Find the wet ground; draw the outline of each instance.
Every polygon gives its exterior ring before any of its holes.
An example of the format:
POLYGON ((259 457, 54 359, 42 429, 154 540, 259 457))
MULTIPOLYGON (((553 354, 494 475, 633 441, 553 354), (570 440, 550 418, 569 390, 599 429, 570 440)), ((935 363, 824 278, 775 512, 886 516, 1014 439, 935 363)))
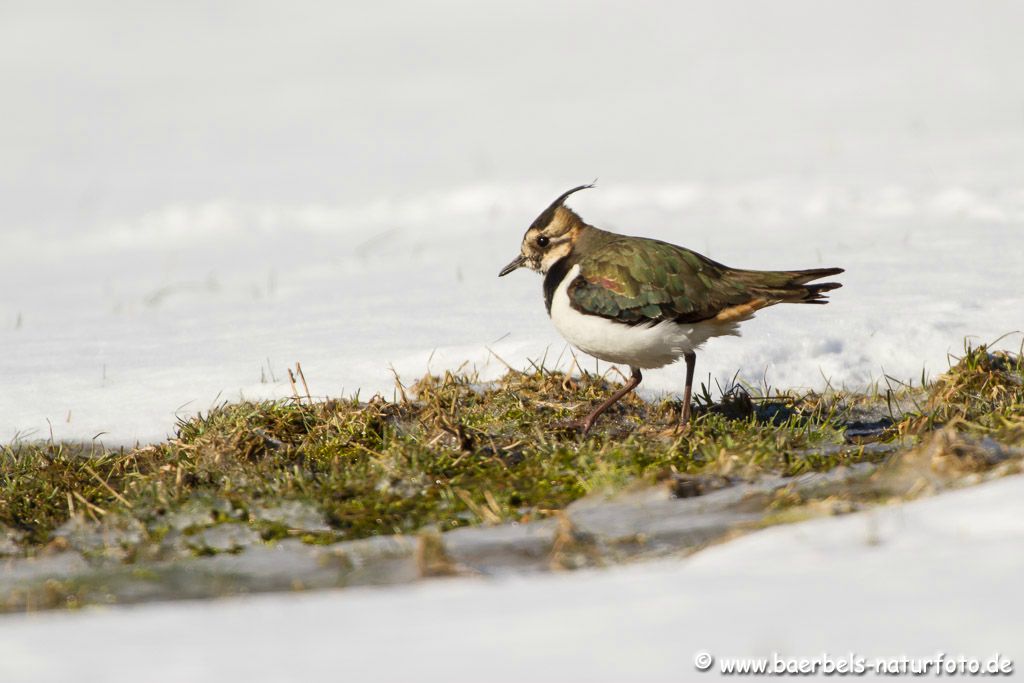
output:
MULTIPOLYGON (((198 494, 162 516, 159 527, 148 528, 127 510, 86 517, 80 510, 51 533, 45 545, 30 545, 12 529, 0 527, 0 610, 18 611, 166 600, 211 598, 236 594, 405 583, 438 576, 467 575, 499 576, 605 566, 671 555, 684 555, 772 524, 851 512, 872 505, 904 500, 1021 471, 1024 449, 945 428, 911 440, 894 436, 893 426, 901 417, 900 406, 878 399, 842 409, 841 440, 792 453, 793 459, 828 459, 840 452, 859 451, 850 464, 788 477, 763 471, 754 475, 664 473, 656 484, 638 482, 612 495, 596 493, 579 499, 560 510, 535 510, 527 523, 487 523, 486 510, 479 517, 486 523, 445 531, 429 527, 410 534, 380 535, 346 541, 315 505, 292 500, 237 507, 226 497, 198 494)), ((736 393, 705 409, 767 424, 781 424, 793 416, 785 403, 752 401, 748 395, 736 393)))
MULTIPOLYGON (((954 483, 935 475, 926 464, 934 458, 926 453, 908 467, 866 463, 788 478, 769 475, 750 482, 721 476, 673 476, 658 485, 607 496, 586 497, 543 520, 529 523, 466 527, 443 533, 428 528, 415 535, 382 536, 332 543, 323 517, 314 509, 295 503, 255 511, 252 516, 288 526, 290 537, 266 542, 247 519, 234 519, 210 499, 173 515, 169 532, 155 543, 135 519, 108 514, 99 525, 76 516, 62 526, 46 549, 26 558, 9 537, 0 542, 0 593, 5 611, 14 611, 165 600, 209 598, 248 593, 404 583, 437 576, 468 575, 500 576, 603 566, 671 555, 683 555, 771 524, 851 512, 896 495, 928 493, 952 485, 970 484, 1017 470, 1023 453, 991 444, 984 446, 1004 467, 954 483)), ((877 449, 890 450, 893 444, 874 444, 877 449)))

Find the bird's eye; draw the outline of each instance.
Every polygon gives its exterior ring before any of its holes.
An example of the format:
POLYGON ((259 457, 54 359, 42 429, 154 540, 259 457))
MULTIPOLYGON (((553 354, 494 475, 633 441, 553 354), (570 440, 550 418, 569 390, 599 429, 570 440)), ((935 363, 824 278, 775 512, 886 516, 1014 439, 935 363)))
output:
POLYGON ((542 235, 537 238, 536 242, 538 246, 542 248, 547 246, 551 240, 546 236, 542 235))

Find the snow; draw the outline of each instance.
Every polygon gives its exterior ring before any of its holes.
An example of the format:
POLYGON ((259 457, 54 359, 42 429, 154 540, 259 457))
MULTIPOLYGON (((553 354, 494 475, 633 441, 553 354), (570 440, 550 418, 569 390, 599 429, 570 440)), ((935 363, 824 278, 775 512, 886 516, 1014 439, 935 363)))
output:
MULTIPOLYGON (((571 204, 595 225, 674 241, 736 266, 764 268, 843 266, 848 270, 829 307, 776 307, 743 325, 744 338, 712 340, 698 357, 697 378, 725 384, 734 374, 774 386, 864 386, 888 374, 902 381, 941 371, 968 334, 983 342, 1020 329, 1024 305, 1018 270, 1024 259, 1024 85, 1016 68, 1024 54, 1017 31, 1024 9, 1015 3, 901 5, 790 0, 763 5, 533 3, 501 7, 451 1, 444 4, 187 6, 150 7, 5 5, 0 23, 0 147, 0 438, 101 439, 110 445, 163 439, 184 418, 223 400, 288 396, 287 368, 300 361, 315 396, 393 391, 392 367, 405 380, 465 364, 490 377, 542 358, 567 368, 569 354, 544 314, 539 278, 524 271, 498 281, 496 271, 516 253, 523 229, 562 190, 600 175, 599 188, 574 195, 571 204)), ((679 392, 681 367, 645 373, 645 396, 679 392)), ((1001 343, 1018 349, 1020 334, 1001 343)))
MULTIPOLYGON (((171 432, 176 416, 187 417, 221 400, 288 396, 287 368, 300 361, 314 395, 393 393, 392 366, 404 380, 466 364, 490 379, 531 359, 569 367, 570 354, 545 315, 539 276, 523 271, 498 280, 496 271, 516 253, 523 228, 563 187, 539 184, 516 187, 481 185, 414 198, 349 206, 252 206, 221 203, 160 209, 131 223, 72 234, 54 243, 18 233, 0 236, 0 378, 0 435, 89 439, 100 433, 106 443, 158 440, 171 432)), ((572 203, 586 219, 600 225, 675 241, 737 266, 781 268, 841 265, 848 270, 828 307, 781 306, 762 311, 742 328, 743 338, 711 340, 698 355, 698 380, 726 383, 736 371, 750 381, 790 386, 861 388, 886 373, 904 381, 941 371, 967 335, 986 342, 1021 327, 1024 290, 1012 286, 1024 257, 1024 191, 888 188, 864 191, 801 180, 722 185, 709 183, 620 184, 579 193, 572 203)), ((643 387, 649 396, 681 390, 682 367, 646 372, 643 387)), ((1002 343, 1016 349, 1021 337, 1013 334, 1002 343)), ((580 365, 593 370, 594 360, 581 356, 580 365)))
POLYGON ((522 579, 450 579, 396 588, 346 590, 303 595, 283 595, 14 616, 0 620, 0 679, 24 681, 247 681, 251 683, 331 677, 368 681, 521 681, 525 680, 636 681, 697 680, 694 655, 705 650, 719 658, 756 656, 845 657, 850 653, 868 658, 963 656, 984 660, 1000 653, 1020 665, 1024 639, 1019 584, 1024 565, 1024 477, 1018 476, 903 505, 769 529, 706 550, 690 558, 522 579))

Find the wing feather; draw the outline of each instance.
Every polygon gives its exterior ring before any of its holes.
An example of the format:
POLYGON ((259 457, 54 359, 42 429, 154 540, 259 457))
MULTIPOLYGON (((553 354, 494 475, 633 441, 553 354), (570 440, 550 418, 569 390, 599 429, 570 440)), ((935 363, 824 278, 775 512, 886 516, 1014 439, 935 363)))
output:
POLYGON ((735 320, 748 317, 759 308, 784 301, 794 302, 823 303, 822 292, 839 287, 838 283, 804 285, 808 281, 843 271, 835 268, 798 271, 757 271, 732 269, 690 250, 656 240, 640 238, 623 238, 609 242, 593 253, 579 260, 580 272, 568 289, 570 304, 578 311, 611 319, 628 324, 652 323, 669 320, 685 323, 714 319, 735 320))

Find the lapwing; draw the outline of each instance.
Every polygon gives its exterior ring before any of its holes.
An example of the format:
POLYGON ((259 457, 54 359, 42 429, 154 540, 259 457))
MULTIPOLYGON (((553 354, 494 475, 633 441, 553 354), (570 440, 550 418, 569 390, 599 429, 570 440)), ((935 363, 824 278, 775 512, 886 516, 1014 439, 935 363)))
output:
POLYGON ((588 225, 565 202, 569 196, 593 184, 570 188, 547 207, 526 230, 519 255, 499 272, 500 278, 523 266, 544 274, 543 291, 547 311, 557 330, 573 347, 600 360, 630 366, 630 379, 584 418, 571 424, 586 435, 602 413, 641 383, 643 370, 663 367, 684 358, 686 362, 685 388, 678 426, 688 425, 691 415, 691 396, 697 349, 711 337, 739 335, 739 323, 751 318, 758 310, 779 303, 827 304, 826 292, 841 287, 839 282, 812 282, 844 271, 841 267, 785 271, 748 270, 728 267, 696 252, 660 240, 618 234, 588 225))

